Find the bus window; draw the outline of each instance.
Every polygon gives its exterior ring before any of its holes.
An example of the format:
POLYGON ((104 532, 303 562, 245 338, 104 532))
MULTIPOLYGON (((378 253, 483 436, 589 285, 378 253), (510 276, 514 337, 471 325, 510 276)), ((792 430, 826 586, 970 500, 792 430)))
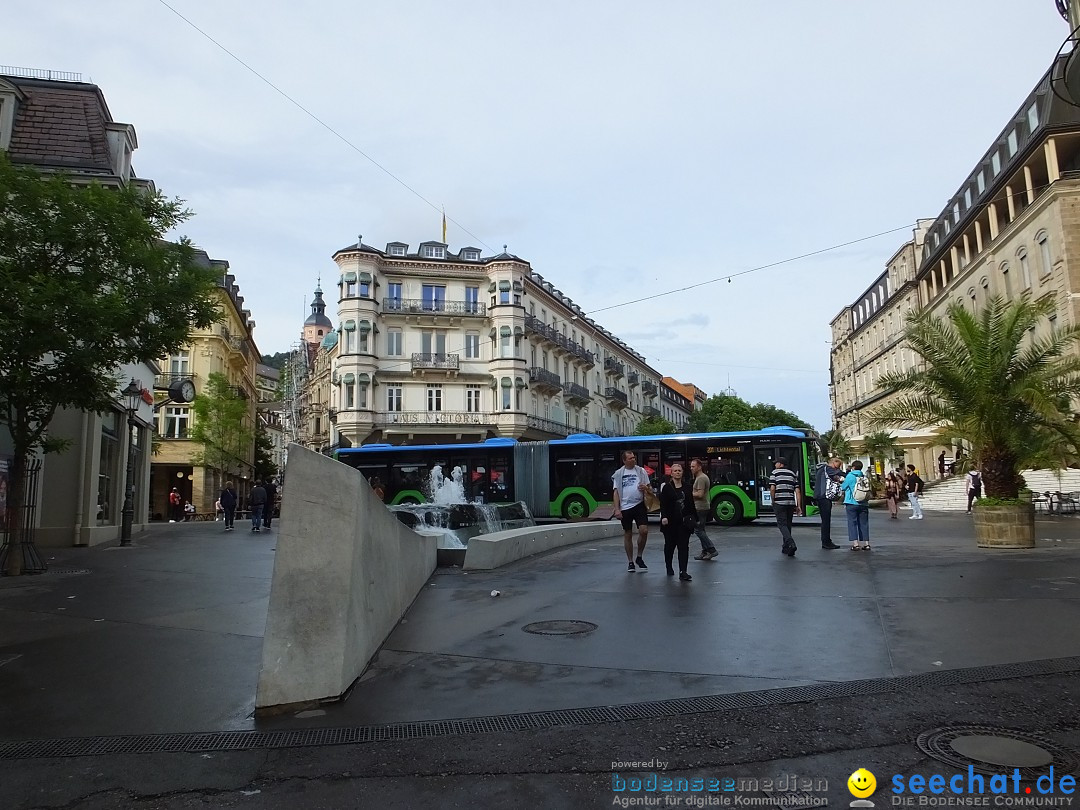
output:
POLYGON ((593 496, 600 502, 612 502, 614 489, 613 478, 616 471, 622 464, 619 454, 613 449, 603 448, 598 451, 598 460, 594 467, 595 476, 594 481, 593 496))
POLYGON ((685 453, 681 449, 672 451, 665 449, 663 455, 662 480, 666 480, 670 475, 671 466, 677 463, 683 466, 685 480, 691 480, 687 477, 690 475, 689 464, 685 457, 685 453))
POLYGON ((661 463, 659 448, 655 447, 647 449, 641 449, 635 450, 637 457, 637 465, 645 469, 649 476, 651 484, 657 488, 666 474, 661 463))
POLYGON ((554 464, 554 477, 552 491, 557 493, 568 487, 588 487, 589 479, 589 470, 593 463, 593 458, 577 455, 573 457, 557 458, 554 464))
POLYGON ((504 502, 513 500, 513 492, 511 468, 511 460, 504 458, 493 458, 491 461, 489 475, 489 491, 485 502, 504 502))
POLYGON ((390 491, 395 494, 403 490, 412 490, 423 492, 426 477, 423 469, 420 465, 413 463, 397 463, 392 466, 390 478, 390 491))

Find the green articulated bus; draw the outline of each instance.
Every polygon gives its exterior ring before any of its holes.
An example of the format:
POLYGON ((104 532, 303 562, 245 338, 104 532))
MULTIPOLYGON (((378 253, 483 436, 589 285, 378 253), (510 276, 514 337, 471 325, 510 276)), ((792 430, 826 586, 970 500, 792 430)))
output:
POLYGON ((604 437, 580 432, 563 439, 534 442, 495 437, 479 443, 423 445, 372 444, 337 450, 336 459, 359 470, 366 478, 378 477, 383 484, 387 504, 423 503, 431 499, 428 484, 433 467, 440 466, 448 479, 457 466, 466 499, 491 503, 524 501, 535 517, 585 518, 612 501, 612 476, 621 463, 621 452, 632 449, 657 488, 675 461, 683 464, 689 476, 689 461, 699 458, 712 483, 709 494, 712 520, 727 526, 773 514, 767 479, 779 458, 798 473, 809 515, 817 513, 812 503, 812 472, 820 457, 820 439, 814 431, 785 427, 771 427, 755 431, 616 437, 604 437))

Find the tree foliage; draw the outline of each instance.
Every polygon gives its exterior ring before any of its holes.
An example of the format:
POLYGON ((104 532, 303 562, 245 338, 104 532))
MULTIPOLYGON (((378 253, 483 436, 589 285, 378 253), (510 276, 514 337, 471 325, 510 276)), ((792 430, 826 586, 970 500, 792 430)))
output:
POLYGON ((190 437, 202 445, 202 449, 193 455, 192 463, 206 466, 225 474, 240 473, 251 461, 255 432, 250 420, 250 412, 248 400, 234 389, 223 374, 211 372, 204 390, 196 397, 191 406, 194 416, 190 437))
POLYGON ((1080 343, 1080 325, 1049 329, 1041 335, 1034 330, 1057 309, 1051 297, 1033 301, 1027 293, 1013 302, 994 295, 976 315, 956 303, 949 305, 945 319, 926 311, 909 315, 905 331, 908 343, 925 363, 925 369, 884 375, 879 382, 888 390, 901 395, 869 414, 874 424, 913 427, 935 427, 968 443, 980 468, 989 498, 1016 498, 1021 481, 1019 470, 1030 464, 1075 458, 1080 447, 1080 432, 1070 410, 1070 402, 1080 395, 1080 357, 1071 351, 1080 343))
POLYGON ((633 435, 661 435, 674 434, 679 432, 678 428, 668 420, 660 416, 648 416, 641 421, 636 428, 633 435))
MULTIPOLYGON (((163 237, 190 216, 180 201, 137 187, 106 188, 98 184, 72 185, 69 178, 15 166, 0 153, 0 359, 0 422, 10 430, 14 451, 8 509, 9 529, 16 543, 22 540, 23 469, 31 452, 63 449, 48 437, 48 427, 59 409, 105 412, 115 407, 123 383, 116 372, 121 365, 152 361, 180 349, 193 327, 207 327, 221 317, 213 293, 218 274, 195 263, 193 246, 185 238, 173 244, 163 237)), ((21 572, 21 553, 9 553, 8 574, 21 572)))
POLYGON ((765 403, 752 405, 738 396, 730 394, 718 394, 707 399, 702 408, 694 412, 689 418, 687 431, 692 432, 760 430, 765 427, 784 425, 792 427, 809 428, 809 424, 790 412, 765 403))
POLYGON ((268 432, 262 424, 258 424, 255 431, 254 477, 258 480, 276 479, 279 474, 279 470, 273 459, 273 443, 268 432))
POLYGON ((825 446, 827 457, 836 457, 846 462, 852 457, 852 452, 850 444, 841 431, 834 429, 821 434, 821 439, 825 446))
POLYGON ((863 435, 863 449, 872 460, 884 463, 896 459, 902 459, 904 454, 896 440, 888 430, 880 429, 863 435))

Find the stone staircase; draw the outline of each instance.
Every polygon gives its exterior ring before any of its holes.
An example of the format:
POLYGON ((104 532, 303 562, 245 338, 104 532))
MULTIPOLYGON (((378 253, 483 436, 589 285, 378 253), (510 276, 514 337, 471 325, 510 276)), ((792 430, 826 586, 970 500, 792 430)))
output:
MULTIPOLYGON (((929 482, 920 502, 924 510, 937 511, 966 511, 967 506, 966 483, 966 476, 958 475, 941 482, 929 482)), ((1058 472, 1045 470, 1025 470, 1022 474, 1033 493, 1039 494, 1046 491, 1067 493, 1080 491, 1080 470, 1069 469, 1058 472)), ((908 507, 905 502, 901 507, 908 507)))

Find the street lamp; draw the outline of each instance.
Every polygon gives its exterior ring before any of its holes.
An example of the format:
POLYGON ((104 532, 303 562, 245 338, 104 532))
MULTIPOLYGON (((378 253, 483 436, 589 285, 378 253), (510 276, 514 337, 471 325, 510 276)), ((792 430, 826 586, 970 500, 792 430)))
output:
POLYGON ((127 411, 128 454, 125 485, 125 497, 122 509, 122 516, 120 546, 127 546, 131 544, 131 536, 134 508, 134 478, 135 450, 134 431, 138 428, 134 418, 142 397, 142 390, 139 384, 132 378, 126 388, 119 393, 126 399, 127 411))

